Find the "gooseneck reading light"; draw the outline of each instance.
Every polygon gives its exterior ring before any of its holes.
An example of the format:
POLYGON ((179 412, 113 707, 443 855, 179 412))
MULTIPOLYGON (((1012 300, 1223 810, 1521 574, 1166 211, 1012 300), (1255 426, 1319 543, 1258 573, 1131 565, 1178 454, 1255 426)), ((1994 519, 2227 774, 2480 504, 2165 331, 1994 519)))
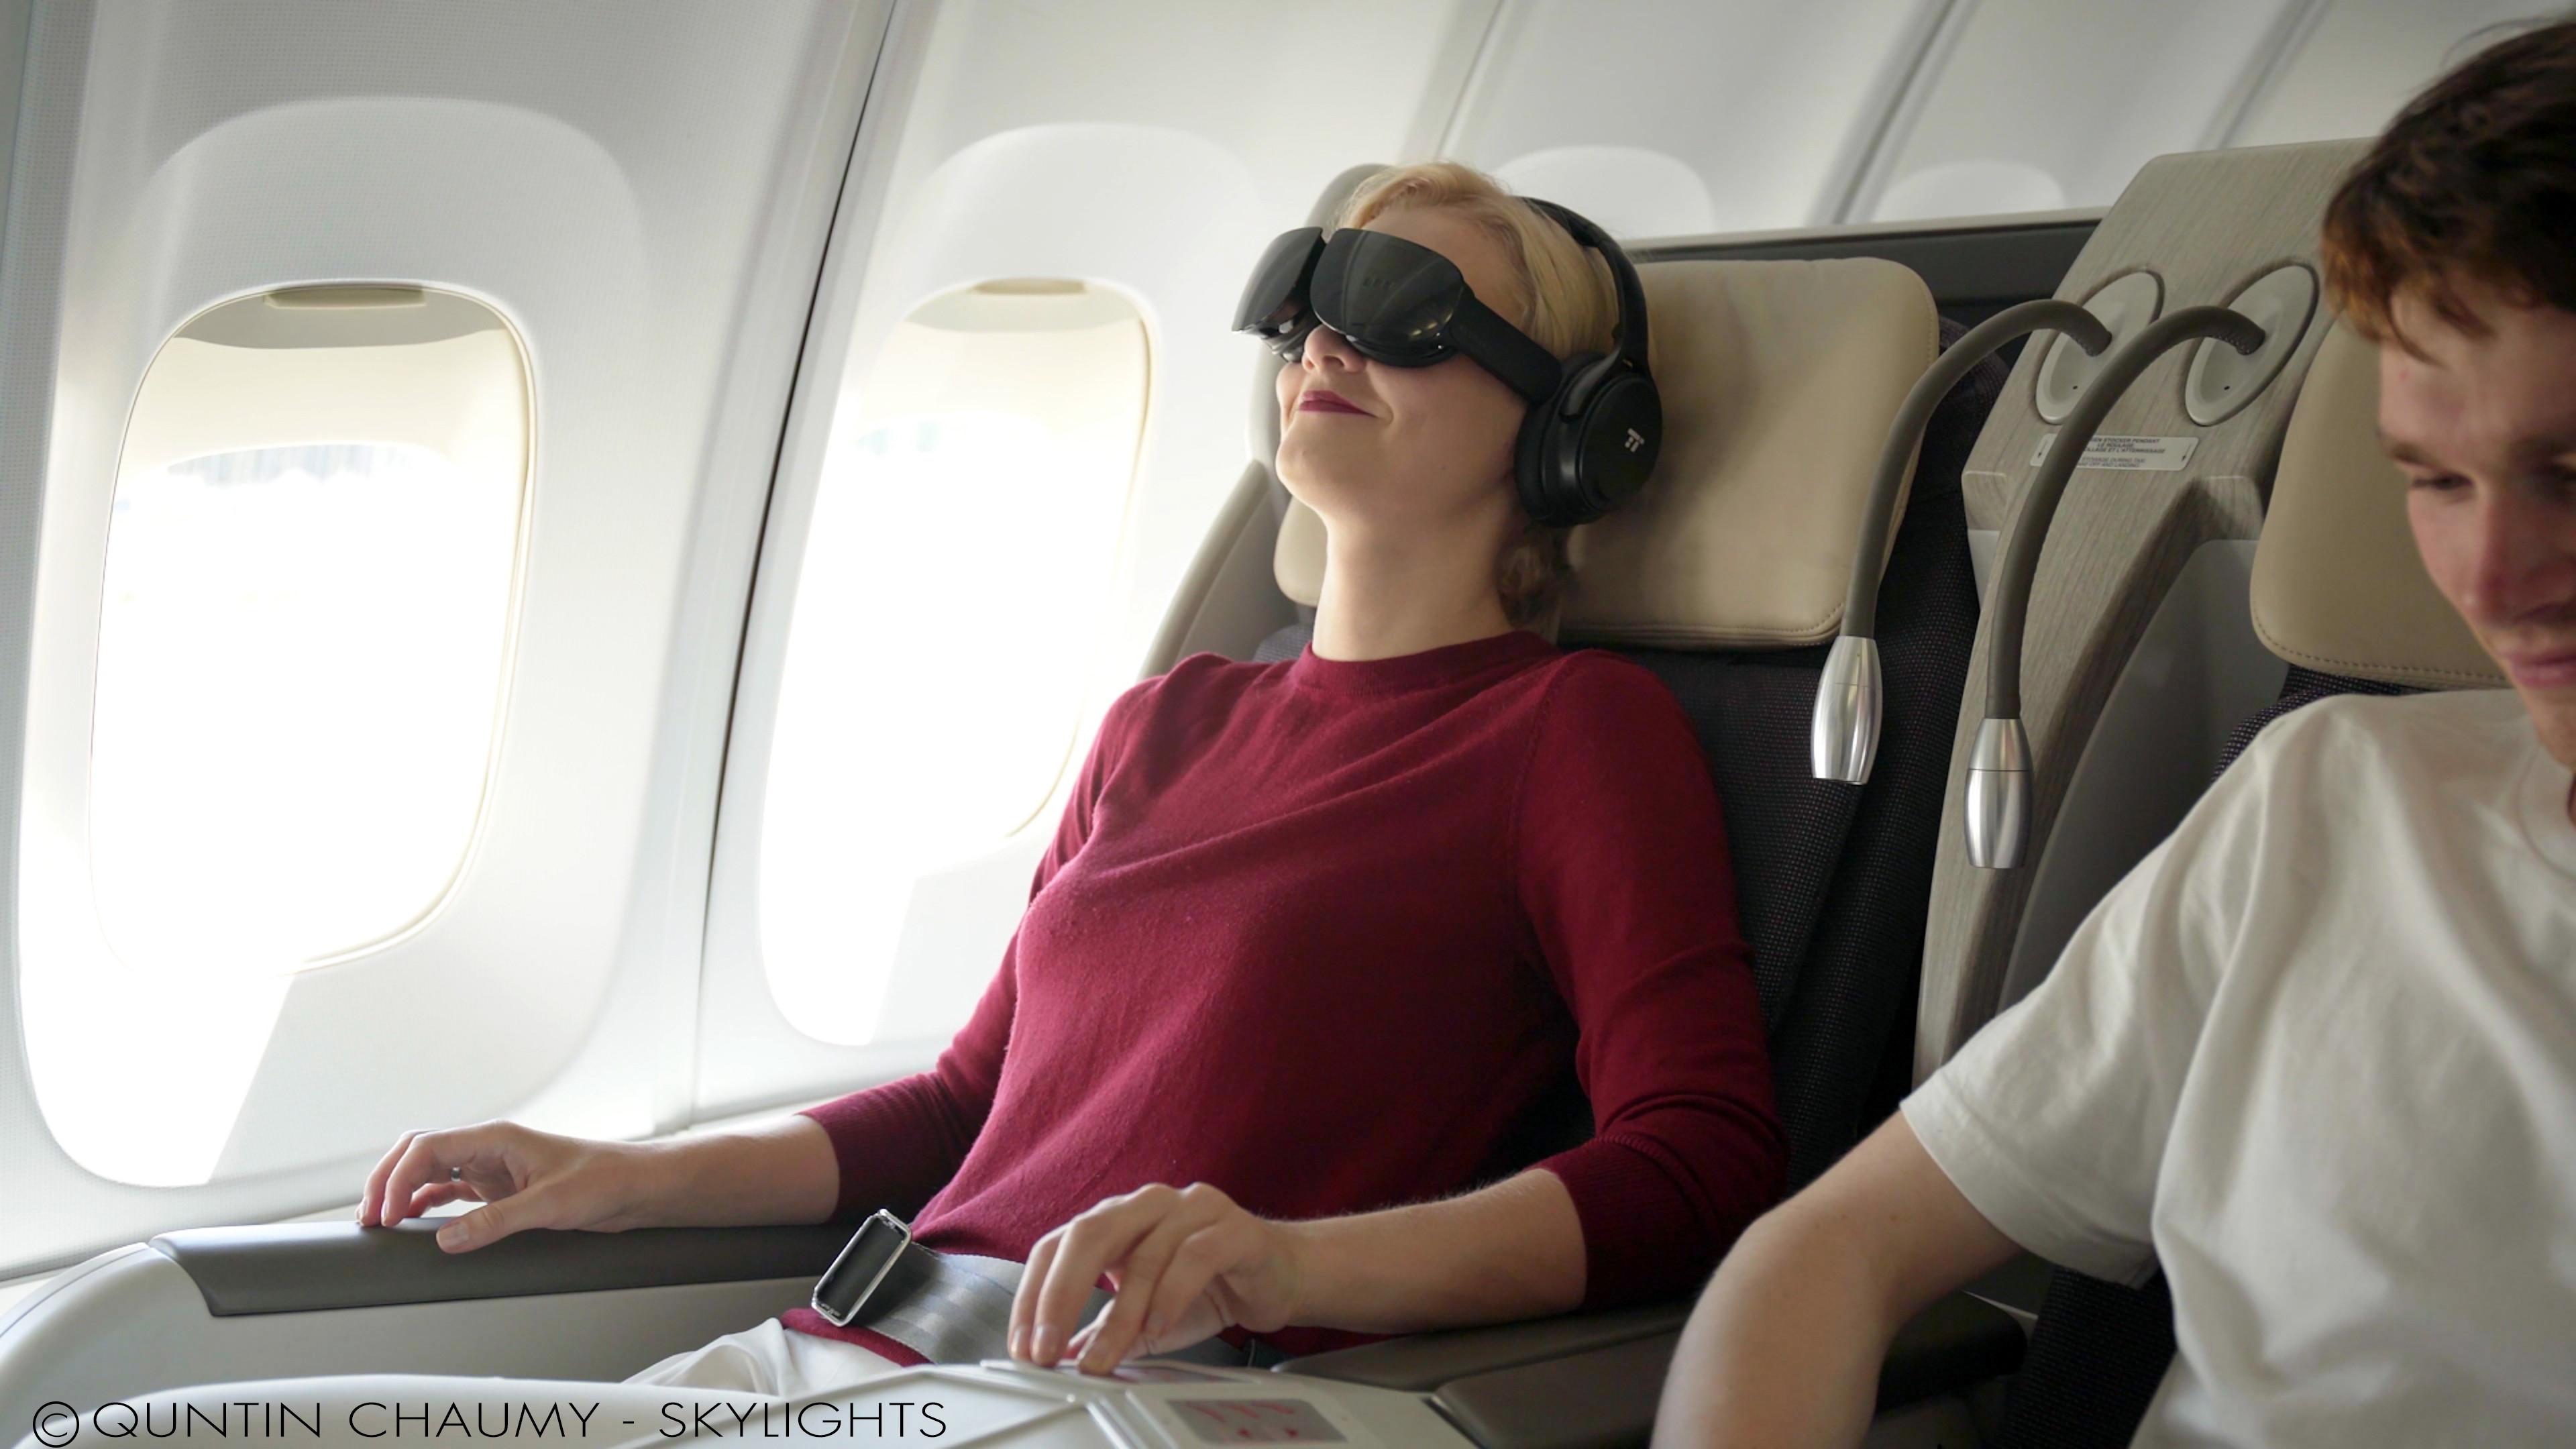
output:
POLYGON ((1970 330, 1937 358, 1909 392, 1890 427, 1866 505, 1840 630, 1823 668, 1811 720, 1811 767, 1814 778, 1862 785, 1868 780, 1881 734, 1883 698, 1880 658, 1875 638, 1875 609, 1900 491, 1933 413, 1963 376, 2003 346, 2035 330, 2063 332, 2089 355, 2099 355, 2114 339, 2109 327, 2083 307, 2065 300, 2041 299, 2010 307, 1970 330))
POLYGON ((2013 869, 2023 864, 2030 828, 2030 747, 2021 719, 2021 668, 2026 620, 2038 559, 2066 485, 2112 407, 2153 361, 2182 342, 2209 337, 2250 356, 2266 342, 2265 329, 2226 306, 2184 307, 2150 324, 2109 360, 2069 417, 2032 480, 2003 550, 1990 593, 1986 711, 1972 750, 1966 788, 1966 841, 1971 864, 1984 869, 2013 869))

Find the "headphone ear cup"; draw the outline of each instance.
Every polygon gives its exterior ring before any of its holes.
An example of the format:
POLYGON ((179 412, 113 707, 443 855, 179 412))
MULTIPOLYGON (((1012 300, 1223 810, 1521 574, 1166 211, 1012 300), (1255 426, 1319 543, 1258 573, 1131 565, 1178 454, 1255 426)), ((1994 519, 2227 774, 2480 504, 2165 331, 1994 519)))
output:
POLYGON ((1515 481, 1519 502, 1529 518, 1543 526, 1562 526, 1555 521, 1564 510, 1564 501, 1551 492, 1553 441, 1563 404, 1586 359, 1580 356, 1564 365, 1557 388, 1543 401, 1531 404, 1524 415, 1515 444, 1515 481))
POLYGON ((1534 406, 1524 418, 1517 443, 1516 480, 1525 512, 1541 526, 1570 527, 1592 522, 1620 506, 1644 486, 1659 455, 1662 417, 1658 392, 1651 378, 1623 365, 1593 387, 1581 410, 1571 419, 1562 415, 1570 391, 1599 356, 1587 355, 1568 360, 1560 386, 1543 406, 1534 406))
POLYGON ((1570 500, 1588 522, 1619 508, 1645 486, 1659 457, 1662 426, 1659 392, 1650 377, 1625 367, 1595 388, 1578 418, 1561 419, 1551 440, 1550 487, 1570 500))

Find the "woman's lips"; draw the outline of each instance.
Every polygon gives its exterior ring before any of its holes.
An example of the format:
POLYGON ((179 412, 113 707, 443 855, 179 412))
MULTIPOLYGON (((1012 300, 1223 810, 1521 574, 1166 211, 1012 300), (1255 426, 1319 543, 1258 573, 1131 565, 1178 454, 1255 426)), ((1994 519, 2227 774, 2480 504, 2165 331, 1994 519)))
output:
POLYGON ((2555 689, 2576 686, 2576 646, 2504 654, 2502 661, 2515 684, 2530 689, 2555 689))
POLYGON ((1365 416, 1369 415, 1363 410, 1337 394, 1323 388, 1308 388, 1300 394, 1297 404, 1298 411, 1309 411, 1343 413, 1365 416))

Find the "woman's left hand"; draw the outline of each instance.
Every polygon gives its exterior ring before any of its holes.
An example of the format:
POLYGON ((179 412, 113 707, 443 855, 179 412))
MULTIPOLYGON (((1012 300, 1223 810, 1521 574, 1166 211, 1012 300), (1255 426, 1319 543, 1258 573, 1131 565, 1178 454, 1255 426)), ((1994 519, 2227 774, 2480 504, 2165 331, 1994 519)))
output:
POLYGON ((1235 1325, 1266 1333, 1294 1322, 1309 1273, 1306 1237, 1295 1225, 1261 1220, 1206 1183, 1178 1189, 1156 1184, 1102 1202, 1037 1241, 1014 1300, 1009 1345, 1012 1357, 1049 1367, 1072 1355, 1084 1372, 1107 1373, 1128 1357, 1188 1346, 1235 1325), (1087 1329, 1079 1323, 1090 1294, 1104 1274, 1116 1285, 1111 1306, 1087 1329))

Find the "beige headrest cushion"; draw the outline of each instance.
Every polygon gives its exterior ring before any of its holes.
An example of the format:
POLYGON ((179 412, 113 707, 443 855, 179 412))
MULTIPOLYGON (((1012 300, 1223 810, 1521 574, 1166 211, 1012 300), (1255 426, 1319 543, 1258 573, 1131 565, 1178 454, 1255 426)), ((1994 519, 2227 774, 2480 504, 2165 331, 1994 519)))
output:
MULTIPOLYGON (((1678 261, 1641 264, 1652 328, 1652 357, 1666 418, 1661 460, 1647 488, 1616 515, 1577 531, 1572 550, 1577 566, 1561 623, 1568 639, 1712 648, 1791 647, 1826 641, 1838 630, 1867 491, 1884 436, 1905 395, 1939 350, 1938 317, 1927 287, 1909 268, 1872 258, 1810 262, 1678 261)), ((1282 524, 1274 559, 1277 581, 1290 598, 1311 606, 1321 594, 1325 534, 1319 518, 1297 504, 1282 524)))
POLYGON ((2377 442, 2378 358, 2376 346, 2339 324, 2321 345, 2303 386, 2288 427, 2252 574, 2250 601, 2255 630, 2267 647, 2287 661, 2325 672, 2421 687, 2500 687, 2507 682, 2423 569, 2406 514, 2406 480, 2377 442))

